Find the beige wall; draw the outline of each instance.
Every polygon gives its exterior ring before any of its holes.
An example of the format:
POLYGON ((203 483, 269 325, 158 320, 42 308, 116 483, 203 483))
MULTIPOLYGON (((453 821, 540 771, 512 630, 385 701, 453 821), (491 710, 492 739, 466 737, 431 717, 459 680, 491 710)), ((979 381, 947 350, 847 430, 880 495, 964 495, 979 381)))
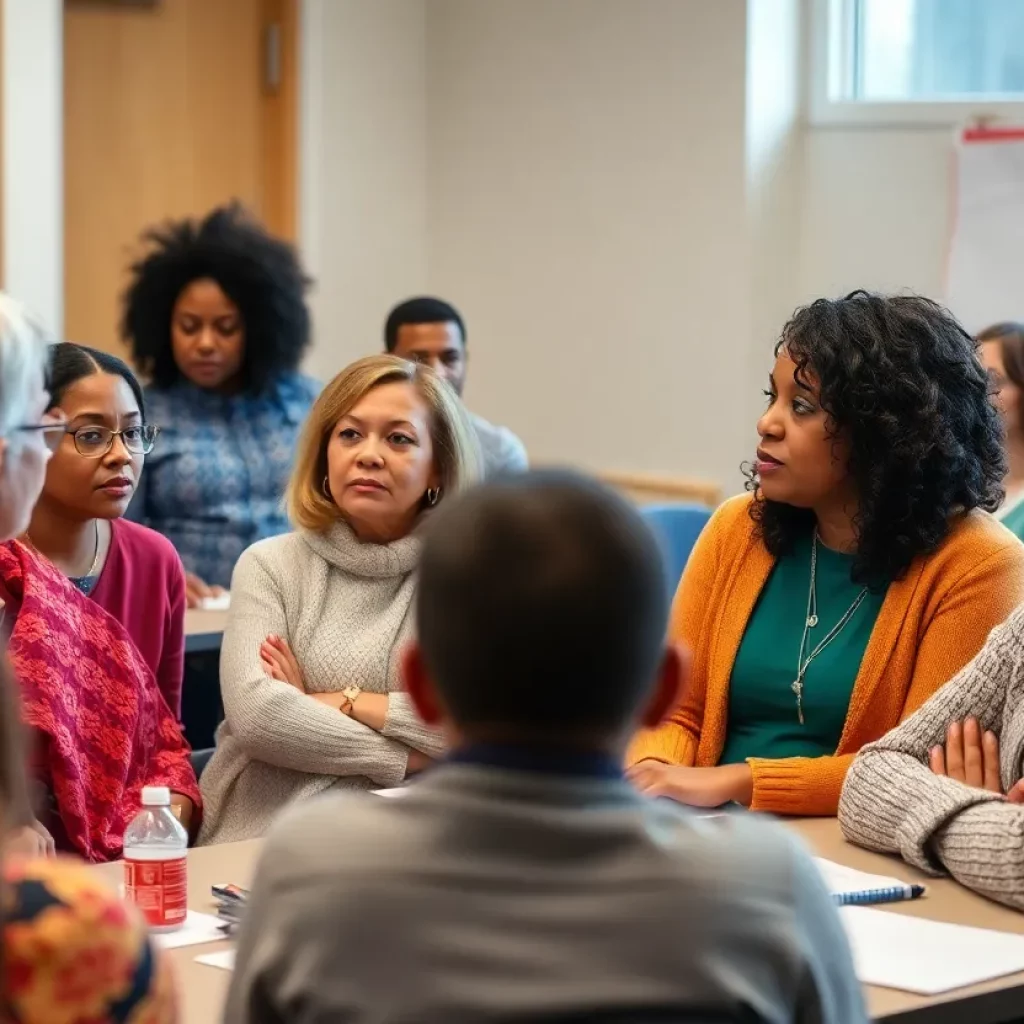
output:
POLYGON ((309 369, 325 381, 352 359, 382 347, 382 324, 390 303, 422 288, 426 280, 426 179, 425 6, 423 0, 304 0, 300 182, 300 235, 305 257, 318 283, 313 297, 316 343, 308 363, 309 369))
POLYGON ((318 344, 312 364, 323 376, 379 343, 380 322, 392 300, 422 289, 437 290, 463 307, 469 326, 471 365, 467 398, 474 409, 521 432, 536 459, 711 478, 735 490, 738 462, 751 452, 761 384, 774 338, 797 303, 862 287, 942 294, 949 225, 949 130, 806 128, 800 119, 808 37, 799 0, 308 0, 316 25, 307 25, 303 238, 317 277, 318 344))
POLYGON ((430 286, 462 304, 469 323, 471 362, 470 405, 521 432, 535 460, 570 461, 594 468, 647 470, 728 479, 750 446, 749 402, 734 377, 746 353, 748 325, 744 144, 745 3, 740 0, 487 0, 430 0, 428 26, 428 267, 430 286))
POLYGON ((2 219, 4 266, 4 288, 26 305, 48 331, 59 337, 63 324, 63 149, 62 0, 3 0, 2 52, 0 58, 3 78, 2 157, 2 219))
POLYGON ((811 128, 805 130, 802 141, 804 162, 799 285, 800 297, 840 294, 857 287, 894 291, 909 289, 942 299, 951 220, 950 179, 953 131, 946 128, 811 128))

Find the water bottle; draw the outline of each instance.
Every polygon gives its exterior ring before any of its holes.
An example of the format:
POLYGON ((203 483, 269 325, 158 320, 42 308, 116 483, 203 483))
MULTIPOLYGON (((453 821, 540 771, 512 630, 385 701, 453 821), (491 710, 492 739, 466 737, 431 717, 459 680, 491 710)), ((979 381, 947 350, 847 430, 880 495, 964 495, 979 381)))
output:
POLYGON ((140 910, 153 931, 173 931, 184 924, 187 913, 187 833, 170 808, 170 790, 166 787, 144 787, 141 796, 142 808, 129 825, 124 835, 123 852, 125 871, 125 899, 140 910))

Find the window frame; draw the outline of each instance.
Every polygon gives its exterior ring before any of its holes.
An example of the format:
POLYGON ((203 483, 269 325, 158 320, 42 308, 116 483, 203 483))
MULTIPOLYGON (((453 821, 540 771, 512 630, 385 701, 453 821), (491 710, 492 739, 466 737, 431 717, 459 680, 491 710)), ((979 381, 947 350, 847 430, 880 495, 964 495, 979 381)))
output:
POLYGON ((877 101, 836 98, 849 95, 853 53, 851 42, 857 0, 810 0, 810 77, 808 119, 811 126, 914 127, 955 127, 971 122, 1009 121, 1024 122, 1024 94, 990 95, 958 99, 877 101))

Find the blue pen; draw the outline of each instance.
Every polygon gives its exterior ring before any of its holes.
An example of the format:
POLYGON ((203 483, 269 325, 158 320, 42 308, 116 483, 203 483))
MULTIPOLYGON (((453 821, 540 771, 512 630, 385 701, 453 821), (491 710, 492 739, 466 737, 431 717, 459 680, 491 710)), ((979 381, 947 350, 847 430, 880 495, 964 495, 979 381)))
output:
POLYGON ((926 891, 923 885, 902 885, 892 887, 854 892, 834 893, 833 900, 837 906, 878 904, 905 901, 920 898, 926 891))

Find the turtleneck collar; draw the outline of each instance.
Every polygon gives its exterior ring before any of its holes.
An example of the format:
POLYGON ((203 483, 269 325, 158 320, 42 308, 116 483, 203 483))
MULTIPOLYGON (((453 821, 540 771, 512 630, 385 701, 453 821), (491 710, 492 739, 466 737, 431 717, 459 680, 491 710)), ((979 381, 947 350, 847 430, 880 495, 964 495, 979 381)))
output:
POLYGON ((317 532, 305 530, 300 531, 302 537, 312 550, 326 561, 352 575, 368 578, 387 578, 407 575, 418 566, 422 539, 418 536, 419 524, 414 532, 396 541, 386 544, 361 542, 347 523, 338 521, 325 531, 317 532))

